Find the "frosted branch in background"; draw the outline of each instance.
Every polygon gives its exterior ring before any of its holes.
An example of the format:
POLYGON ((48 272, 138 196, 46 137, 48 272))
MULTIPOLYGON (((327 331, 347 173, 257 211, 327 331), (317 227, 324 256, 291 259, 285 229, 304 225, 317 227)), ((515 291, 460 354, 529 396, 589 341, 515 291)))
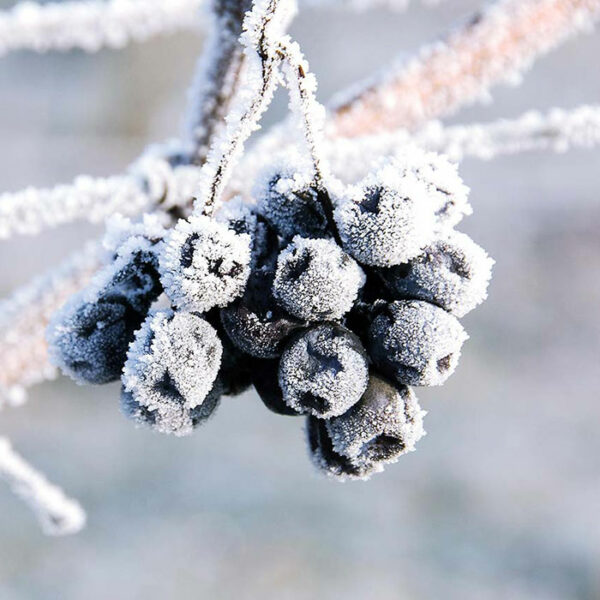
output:
POLYGON ((48 481, 45 477, 14 451, 10 443, 6 438, 0 437, 0 478, 6 481, 14 493, 30 506, 38 518, 45 533, 52 535, 63 535, 76 533, 84 527, 86 520, 85 512, 77 501, 67 497, 61 489, 48 481))
POLYGON ((194 164, 201 165, 205 160, 216 128, 222 126, 236 90, 244 60, 244 52, 239 40, 241 34, 244 15, 251 7, 250 0, 212 0, 212 26, 206 49, 199 60, 194 80, 189 91, 189 103, 185 135, 194 149, 192 160, 194 164))
POLYGON ((165 157, 161 156, 162 146, 149 149, 125 174, 103 178, 94 178, 87 176, 78 176, 72 183, 47 189, 28 188, 14 193, 7 192, 0 195, 0 241, 16 234, 36 235, 43 230, 78 220, 85 220, 97 224, 117 212, 127 216, 132 216, 151 209, 159 204, 165 209, 188 203, 195 193, 200 170, 193 166, 182 165, 173 167, 165 157))
POLYGON ((42 4, 27 1, 19 3, 9 10, 0 13, 0 56, 14 50, 30 50, 41 52, 52 50, 64 51, 77 48, 93 53, 103 47, 118 49, 133 41, 139 42, 160 34, 169 34, 182 29, 195 29, 200 25, 199 8, 203 0, 79 0, 69 2, 42 4))
POLYGON ((46 327, 51 316, 73 294, 84 286, 101 264, 102 250, 98 244, 91 244, 62 263, 58 268, 15 291, 12 296, 0 302, 0 409, 3 403, 18 404, 23 402, 26 388, 34 384, 55 376, 56 370, 48 361, 45 334, 46 327))
POLYGON ((486 97, 490 87, 501 82, 518 81, 520 74, 532 64, 535 59, 581 31, 591 29, 600 16, 600 0, 500 0, 484 11, 476 15, 462 28, 448 36, 445 40, 426 47, 418 56, 405 64, 397 65, 375 79, 356 89, 334 105, 331 128, 334 136, 353 136, 371 134, 397 128, 415 129, 428 120, 453 113, 460 107, 486 97))
POLYGON ((531 111, 516 119, 505 119, 487 124, 473 124, 462 126, 444 127, 440 122, 434 122, 428 125, 416 136, 418 141, 429 149, 447 154, 453 160, 458 161, 466 157, 474 157, 487 160, 499 155, 514 154, 527 151, 544 150, 563 152, 573 148, 589 148, 600 145, 600 106, 584 106, 571 110, 554 109, 545 114, 535 111, 531 111))
POLYGON ((409 0, 301 0, 300 4, 304 7, 312 7, 341 10, 350 10, 361 13, 368 10, 381 8, 396 12, 401 12, 407 9, 412 4, 421 4, 428 7, 434 7, 448 0, 421 0, 417 2, 409 0))

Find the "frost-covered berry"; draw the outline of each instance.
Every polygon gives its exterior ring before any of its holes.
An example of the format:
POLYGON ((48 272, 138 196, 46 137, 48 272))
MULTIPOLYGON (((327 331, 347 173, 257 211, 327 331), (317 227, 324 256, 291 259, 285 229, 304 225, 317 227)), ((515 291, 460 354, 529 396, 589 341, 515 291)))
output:
POLYGON ((307 438, 311 459, 316 468, 326 475, 339 481, 354 480, 368 480, 372 474, 383 471, 383 464, 367 460, 355 461, 335 452, 327 430, 327 421, 309 415, 306 422, 307 438))
POLYGON ((265 264, 269 257, 275 259, 279 244, 277 233, 269 224, 262 215, 258 214, 255 208, 245 204, 239 196, 223 204, 216 216, 217 221, 224 224, 231 230, 238 234, 248 234, 251 239, 251 264, 253 268, 258 265, 265 264))
POLYGON ((472 209, 468 201, 469 189, 464 183, 458 172, 457 165, 451 162, 443 155, 412 146, 406 148, 403 152, 396 154, 397 161, 407 169, 411 170, 422 181, 428 185, 430 195, 436 207, 437 227, 441 229, 455 226, 464 216, 472 213, 472 209))
POLYGON ((256 187, 254 193, 258 201, 258 211, 277 231, 283 238, 290 239, 296 235, 300 235, 304 237, 328 237, 328 223, 319 194, 327 193, 317 186, 300 171, 286 168, 281 170, 270 171, 256 187))
POLYGON ((246 234, 238 234, 224 225, 204 216, 193 216, 188 220, 180 220, 168 237, 160 257, 161 278, 166 293, 177 308, 192 311, 205 312, 216 306, 225 306, 243 293, 250 271, 250 236, 246 234))
POLYGON ((357 297, 358 292, 365 280, 365 276, 359 265, 332 240, 322 239, 307 239, 296 236, 290 244, 280 253, 273 285, 273 293, 278 302, 291 314, 307 321, 316 321, 339 320, 352 306, 357 297))
POLYGON ((448 237, 436 241, 425 249, 419 256, 404 264, 381 270, 380 275, 394 299, 419 299, 435 304, 458 317, 462 317, 486 299, 493 261, 480 246, 476 244, 465 234, 453 232, 448 237))
POLYGON ((123 383, 126 391, 131 392, 135 401, 156 414, 156 428, 162 432, 185 435, 191 432, 194 419, 204 412, 200 409, 213 388, 221 364, 222 345, 214 328, 197 314, 180 311, 163 310, 149 315, 129 349, 123 372, 123 383))
POLYGON ((279 360, 276 359, 256 361, 254 365, 252 377, 254 386, 261 400, 268 409, 277 414, 289 416, 298 416, 300 413, 288 406, 283 399, 283 394, 278 380, 279 360))
POLYGON ((342 415, 331 419, 326 422, 327 429, 334 451, 358 463, 393 463, 402 455, 414 449, 416 443, 425 433, 423 427, 423 418, 425 414, 421 409, 411 388, 403 385, 395 386, 378 375, 372 374, 369 380, 369 385, 361 400, 342 415))
POLYGON ((366 354, 357 336, 343 327, 333 324, 324 324, 313 328, 303 333, 291 342, 282 355, 279 370, 279 381, 285 403, 298 412, 310 413, 320 418, 327 418, 342 414, 360 399, 366 388, 368 381, 368 367, 366 354))
POLYGON ((136 329, 141 325, 144 316, 131 308, 127 303, 115 301, 90 302, 82 301, 80 295, 71 299, 64 308, 57 312, 49 326, 47 335, 51 361, 78 383, 103 384, 119 379, 126 357, 127 349, 136 329))
POLYGON ((432 200, 429 186, 411 171, 392 161, 370 174, 360 183, 347 189, 347 193, 339 199, 335 212, 335 218, 344 249, 364 265, 386 267, 403 263, 418 255, 421 249, 434 240, 437 221, 435 204, 432 200))
POLYGON ((124 364, 129 343, 133 340, 134 333, 140 326, 151 304, 161 292, 156 256, 150 249, 131 250, 118 257, 98 273, 87 288, 74 296, 53 316, 47 331, 50 358, 62 371, 80 383, 103 384, 119 379, 124 364))
POLYGON ((285 312, 277 303, 272 294, 273 270, 268 267, 261 267, 253 271, 250 277, 243 297, 221 310, 221 320, 224 328, 232 342, 241 350, 257 358, 274 358, 280 355, 286 341, 293 332, 298 330, 303 324, 285 312))
POLYGON ((381 371, 401 384, 427 386, 441 385, 454 371, 458 362, 462 345, 468 337, 462 326, 456 318, 437 306, 421 301, 396 301, 389 304, 373 321, 369 329, 368 344, 369 353, 374 363, 381 371))

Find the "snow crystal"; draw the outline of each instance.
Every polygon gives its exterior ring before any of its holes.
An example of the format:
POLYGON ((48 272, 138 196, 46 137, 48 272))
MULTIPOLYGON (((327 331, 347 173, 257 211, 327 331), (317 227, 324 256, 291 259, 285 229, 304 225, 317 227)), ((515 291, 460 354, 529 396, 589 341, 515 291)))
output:
POLYGON ((154 414, 154 428, 162 432, 185 436, 192 431, 199 407, 203 406, 213 387, 221 363, 222 345, 214 328, 197 314, 187 312, 164 310, 150 314, 137 334, 135 340, 130 346, 123 372, 124 391, 131 393, 134 401, 154 414))
POLYGON ((357 336, 342 327, 328 324, 318 326, 307 331, 291 342, 282 355, 279 370, 279 381, 286 404, 299 412, 310 413, 322 419, 341 414, 360 399, 367 386, 368 380, 368 368, 366 354, 357 336))
POLYGON ((188 220, 180 220, 175 228, 171 230, 160 258, 161 278, 166 292, 173 304, 181 309, 205 312, 216 306, 225 306, 243 293, 250 271, 250 236, 246 234, 237 234, 222 224, 203 216, 193 216, 188 220))
POLYGON ((368 387, 361 400, 342 416, 332 418, 325 423, 335 452, 357 462, 395 463, 401 455, 414 450, 415 444, 425 433, 423 427, 423 419, 425 412, 421 410, 413 392, 409 387, 393 385, 377 375, 371 375, 368 387))
POLYGON ((357 263, 331 240, 319 239, 306 239, 297 235, 279 256, 277 269, 273 286, 273 293, 278 302, 288 311, 299 318, 310 321, 338 320, 351 309, 360 289, 365 281, 365 275, 357 263))
POLYGON ((425 249, 422 254, 407 263, 383 270, 379 273, 395 299, 414 299, 423 300, 437 305, 458 317, 462 317, 486 299, 492 266, 494 262, 481 247, 476 244, 467 235, 454 231, 446 237, 436 241, 425 249))
POLYGON ((389 304, 383 312, 374 319, 369 332, 369 349, 371 358, 377 367, 400 383, 410 385, 441 385, 454 371, 458 362, 462 345, 468 336, 457 319, 440 308, 424 301, 396 301, 389 304))

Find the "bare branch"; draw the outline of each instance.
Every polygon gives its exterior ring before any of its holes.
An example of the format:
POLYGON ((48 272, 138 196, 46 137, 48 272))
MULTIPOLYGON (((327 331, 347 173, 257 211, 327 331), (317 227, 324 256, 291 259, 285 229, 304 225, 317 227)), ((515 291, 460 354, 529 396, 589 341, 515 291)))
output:
POLYGON ((403 65, 393 67, 381 77, 367 84, 333 107, 330 127, 332 137, 372 134, 396 128, 414 129, 431 119, 450 114, 460 107, 483 97, 492 85, 512 79, 530 66, 537 57, 546 53, 568 38, 592 26, 600 15, 600 0, 501 0, 475 16, 461 29, 449 35, 446 40, 429 46, 418 57, 403 65))
POLYGON ((29 505, 36 515, 45 533, 52 535, 63 535, 77 533, 85 526, 86 516, 82 508, 78 502, 66 496, 60 488, 50 482, 38 471, 14 451, 10 443, 6 438, 0 437, 0 477, 6 481, 16 495, 29 505))

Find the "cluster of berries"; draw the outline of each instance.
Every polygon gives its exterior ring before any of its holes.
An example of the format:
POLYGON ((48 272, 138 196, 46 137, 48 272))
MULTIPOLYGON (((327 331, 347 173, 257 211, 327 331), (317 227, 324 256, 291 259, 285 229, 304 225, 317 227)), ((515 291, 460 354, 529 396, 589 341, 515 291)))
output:
POLYGON ((466 189, 455 168, 437 155, 421 153, 411 159, 387 161, 357 184, 330 188, 292 169, 278 168, 265 175, 255 192, 257 204, 250 206, 236 200, 226 204, 213 219, 201 214, 179 222, 167 232, 153 219, 122 228, 108 242, 114 259, 85 292, 70 301, 54 320, 49 335, 56 362, 76 380, 97 383, 123 378, 122 409, 128 417, 162 432, 185 435, 211 415, 223 395, 236 395, 253 384, 266 407, 281 415, 306 415, 309 450, 317 468, 339 479, 364 479, 411 450, 423 435, 423 413, 410 386, 441 385, 455 369, 466 334, 458 319, 484 300, 493 262, 479 246, 453 228, 469 210, 466 189), (164 290, 171 307, 147 311, 164 290))

